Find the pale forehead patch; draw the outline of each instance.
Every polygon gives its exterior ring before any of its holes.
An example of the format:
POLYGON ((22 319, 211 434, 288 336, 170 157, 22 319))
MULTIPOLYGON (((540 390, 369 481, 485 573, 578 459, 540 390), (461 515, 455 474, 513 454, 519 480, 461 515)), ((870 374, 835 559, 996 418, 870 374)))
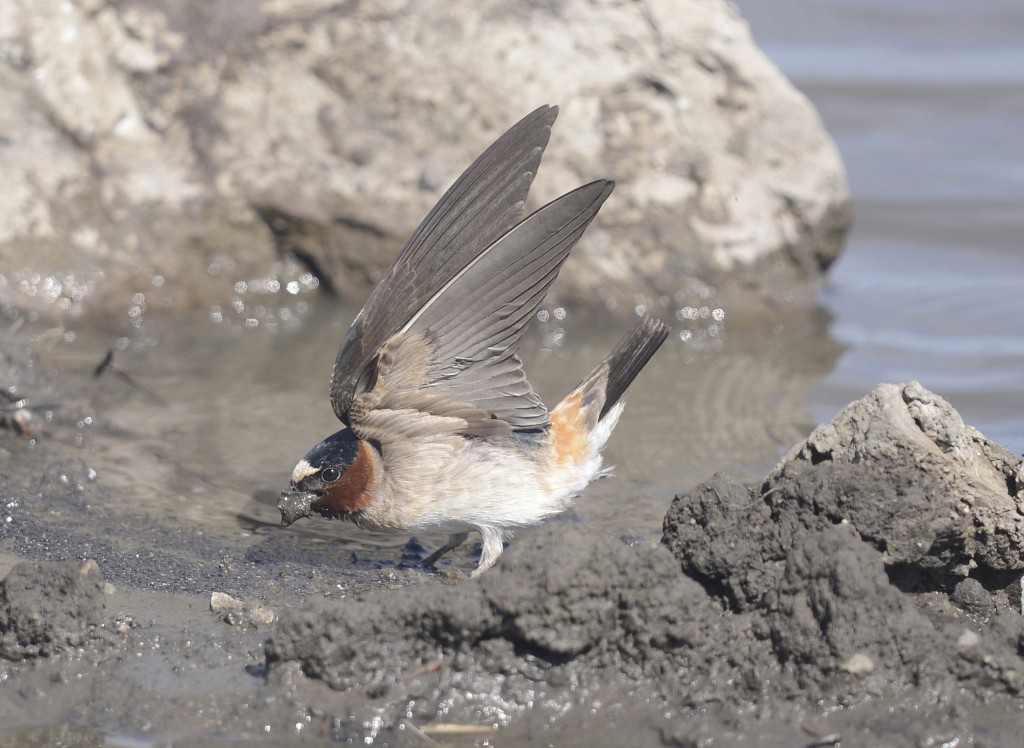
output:
POLYGON ((296 485, 309 476, 315 475, 319 469, 312 467, 305 459, 301 459, 294 469, 291 478, 291 482, 296 485))

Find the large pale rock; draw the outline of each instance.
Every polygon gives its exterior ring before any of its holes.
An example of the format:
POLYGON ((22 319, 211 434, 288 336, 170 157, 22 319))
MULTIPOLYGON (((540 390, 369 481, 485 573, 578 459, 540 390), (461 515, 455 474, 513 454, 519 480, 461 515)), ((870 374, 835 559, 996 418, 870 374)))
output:
POLYGON ((166 4, 11 0, 0 8, 0 177, 7 188, 0 212, 0 303, 67 311, 139 307, 139 293, 149 306, 223 305, 247 316, 255 305, 252 294, 281 292, 304 268, 278 262, 293 253, 344 296, 361 301, 399 246, 451 180, 500 132, 540 103, 560 103, 562 113, 534 192, 537 205, 592 178, 613 177, 619 186, 555 287, 560 299, 582 306, 699 306, 737 286, 751 299, 807 299, 816 279, 838 254, 849 216, 843 165, 811 106, 758 51, 736 10, 721 0, 614 2, 390 2, 366 6, 313 0, 228 0, 166 4))

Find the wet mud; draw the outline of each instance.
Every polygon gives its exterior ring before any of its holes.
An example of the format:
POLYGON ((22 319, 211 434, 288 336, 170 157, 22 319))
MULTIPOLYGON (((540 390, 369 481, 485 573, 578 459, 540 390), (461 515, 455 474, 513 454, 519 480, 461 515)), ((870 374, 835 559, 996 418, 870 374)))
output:
POLYGON ((337 544, 280 531, 269 522, 275 496, 257 493, 235 536, 208 531, 168 507, 161 513, 124 504, 78 448, 83 414, 97 412, 93 394, 48 375, 36 348, 17 337, 4 340, 4 377, 44 434, 34 439, 13 426, 0 431, 3 512, 0 522, 0 745, 111 744, 124 740, 185 746, 259 740, 278 745, 333 741, 386 745, 761 745, 1016 745, 1024 699, 1024 620, 1021 609, 1024 468, 1020 460, 966 425, 946 401, 915 383, 881 386, 797 443, 773 471, 752 485, 719 474, 673 499, 660 538, 618 539, 599 528, 567 517, 516 537, 494 569, 472 581, 455 564, 431 572, 420 566, 428 548, 412 540, 387 563, 338 550, 337 544))

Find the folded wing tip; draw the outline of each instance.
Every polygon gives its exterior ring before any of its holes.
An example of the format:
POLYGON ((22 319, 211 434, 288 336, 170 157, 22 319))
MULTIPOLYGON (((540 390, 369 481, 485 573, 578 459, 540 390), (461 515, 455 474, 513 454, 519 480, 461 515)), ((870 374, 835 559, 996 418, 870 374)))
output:
POLYGON ((559 113, 559 109, 558 105, 543 104, 536 109, 529 116, 528 114, 526 120, 534 116, 546 118, 549 118, 552 123, 557 117, 559 113))

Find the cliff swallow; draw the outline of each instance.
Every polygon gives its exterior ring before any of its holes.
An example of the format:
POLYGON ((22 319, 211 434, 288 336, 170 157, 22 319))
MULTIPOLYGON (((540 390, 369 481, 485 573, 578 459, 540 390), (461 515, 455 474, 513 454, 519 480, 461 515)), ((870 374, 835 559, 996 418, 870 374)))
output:
POLYGON ((500 555, 507 532, 563 512, 594 478, 603 475, 601 452, 622 412, 624 392, 665 339, 669 328, 652 318, 642 318, 605 359, 550 413, 526 380, 518 353, 521 337, 569 253, 614 187, 611 181, 599 180, 578 188, 522 219, 524 205, 558 109, 544 106, 521 120, 486 150, 449 189, 407 242, 349 329, 335 361, 329 393, 334 411, 345 427, 310 449, 296 466, 278 504, 284 526, 314 513, 330 519, 345 519, 369 530, 399 532, 441 531, 450 535, 446 544, 424 561, 431 565, 477 530, 482 538, 482 553, 473 577, 492 567, 500 555))

